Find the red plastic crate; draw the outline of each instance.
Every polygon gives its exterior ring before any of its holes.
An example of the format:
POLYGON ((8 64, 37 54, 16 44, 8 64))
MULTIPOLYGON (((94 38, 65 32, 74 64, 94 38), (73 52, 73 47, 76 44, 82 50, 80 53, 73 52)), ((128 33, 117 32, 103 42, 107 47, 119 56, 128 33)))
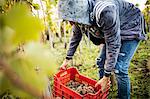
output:
POLYGON ((100 91, 101 87, 100 86, 96 88, 94 87, 96 83, 96 81, 89 78, 80 74, 77 70, 76 68, 72 67, 70 68, 69 68, 66 70, 61 71, 56 74, 55 73, 54 80, 53 93, 54 97, 60 97, 62 99, 107 99, 107 97, 109 93, 109 89, 107 89, 107 91, 103 93, 100 91), (74 80, 81 83, 87 84, 93 87, 94 88, 95 88, 96 93, 94 94, 88 93, 90 94, 81 95, 73 90, 66 86, 67 82, 71 81, 69 80, 74 80))

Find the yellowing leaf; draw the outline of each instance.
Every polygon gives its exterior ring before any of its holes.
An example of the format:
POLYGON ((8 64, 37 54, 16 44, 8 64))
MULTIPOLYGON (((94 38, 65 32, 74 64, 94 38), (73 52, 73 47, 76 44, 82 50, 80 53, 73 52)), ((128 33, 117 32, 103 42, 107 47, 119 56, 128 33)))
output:
POLYGON ((26 42, 31 40, 35 40, 39 39, 40 34, 39 33, 44 29, 43 26, 42 22, 37 18, 32 16, 32 14, 29 10, 25 5, 15 5, 7 14, 5 17, 6 25, 7 25, 12 28, 15 32, 14 36, 13 37, 13 41, 16 45, 16 43, 26 42))
POLYGON ((56 73, 57 68, 56 63, 55 56, 54 56, 52 51, 49 50, 51 49, 45 48, 42 44, 38 43, 35 43, 33 42, 28 44, 24 47, 25 49, 25 58, 32 62, 34 65, 35 66, 39 67, 40 69, 50 76, 51 75, 55 73, 56 73))
MULTIPOLYGON (((4 75, 3 75, 1 76, 0 77, 0 86, 1 84, 0 89, 0 93, 2 96, 2 93, 7 92, 9 92, 11 96, 12 95, 14 96, 12 97, 17 96, 21 97, 25 99, 25 98, 27 99, 31 99, 35 98, 28 93, 18 88, 12 84, 8 78, 4 75)), ((17 99, 15 98, 10 98, 13 99, 17 99)))
POLYGON ((12 52, 13 51, 15 47, 13 46, 11 42, 12 42, 12 37, 14 33, 14 31, 10 28, 5 26, 3 29, 2 33, 0 33, 0 54, 2 52, 3 53, 7 53, 7 54, 12 52))
POLYGON ((0 0, 0 6, 4 5, 6 1, 2 0, 0 0))
MULTIPOLYGON (((16 73, 18 78, 15 79, 16 81, 20 79, 22 80, 20 81, 22 81, 20 85, 25 86, 26 86, 26 91, 26 92, 24 92, 25 90, 21 89, 19 89, 24 91, 19 92, 19 91, 17 88, 16 90, 17 84, 15 86, 10 82, 11 83, 6 83, 6 85, 3 81, 3 85, 5 85, 2 87, 6 87, 5 89, 7 88, 12 90, 16 95, 19 94, 17 95, 24 94, 26 97, 26 93, 28 92, 28 94, 31 94, 29 88, 29 86, 33 87, 31 88, 37 91, 37 93, 41 93, 45 90, 48 83, 48 79, 46 74, 42 72, 38 73, 35 69, 36 66, 34 64, 33 65, 31 61, 28 61, 28 59, 24 59, 26 58, 16 56, 16 57, 13 58, 8 60, 9 62, 9 64, 14 72, 16 73)), ((12 76, 14 76, 13 74, 12 76)))

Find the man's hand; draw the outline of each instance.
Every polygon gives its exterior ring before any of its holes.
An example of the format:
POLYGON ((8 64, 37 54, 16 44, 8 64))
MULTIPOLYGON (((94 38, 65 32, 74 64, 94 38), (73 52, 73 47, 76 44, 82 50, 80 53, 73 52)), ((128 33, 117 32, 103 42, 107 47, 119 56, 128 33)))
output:
POLYGON ((102 93, 103 92, 107 91, 106 90, 110 85, 110 77, 106 77, 104 76, 103 78, 98 81, 95 85, 95 87, 98 87, 100 84, 101 88, 102 93))
POLYGON ((69 60, 65 59, 63 63, 60 67, 61 70, 66 70, 67 68, 67 66, 69 62, 69 60))

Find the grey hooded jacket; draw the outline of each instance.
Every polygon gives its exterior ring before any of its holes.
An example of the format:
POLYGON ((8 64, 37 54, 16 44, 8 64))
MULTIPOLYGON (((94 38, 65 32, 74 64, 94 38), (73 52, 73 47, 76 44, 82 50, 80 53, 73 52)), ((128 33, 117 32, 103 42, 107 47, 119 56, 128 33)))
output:
POLYGON ((80 25, 74 25, 73 28, 73 35, 71 40, 69 49, 67 53, 67 57, 70 58, 73 56, 80 41, 81 41, 82 35, 84 33, 88 33, 92 34, 93 37, 101 39, 103 38, 105 39, 106 49, 106 58, 107 60, 105 64, 105 73, 111 73, 111 72, 114 68, 117 61, 117 59, 121 44, 121 40, 131 40, 135 39, 140 40, 145 40, 146 38, 146 34, 144 30, 144 21, 143 16, 140 10, 135 6, 131 3, 121 0, 97 0, 94 6, 93 12, 93 19, 94 21, 96 23, 89 27, 85 25, 84 26, 80 25), (102 32, 97 33, 97 30, 99 30, 102 32))

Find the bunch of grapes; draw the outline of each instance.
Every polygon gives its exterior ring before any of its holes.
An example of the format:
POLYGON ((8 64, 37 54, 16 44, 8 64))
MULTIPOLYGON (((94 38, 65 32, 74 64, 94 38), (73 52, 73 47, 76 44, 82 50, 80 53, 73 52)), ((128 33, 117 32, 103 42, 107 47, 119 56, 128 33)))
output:
POLYGON ((66 85, 66 86, 79 93, 82 95, 89 94, 87 93, 95 94, 96 92, 93 87, 87 84, 80 83, 76 81, 70 80, 66 85))

